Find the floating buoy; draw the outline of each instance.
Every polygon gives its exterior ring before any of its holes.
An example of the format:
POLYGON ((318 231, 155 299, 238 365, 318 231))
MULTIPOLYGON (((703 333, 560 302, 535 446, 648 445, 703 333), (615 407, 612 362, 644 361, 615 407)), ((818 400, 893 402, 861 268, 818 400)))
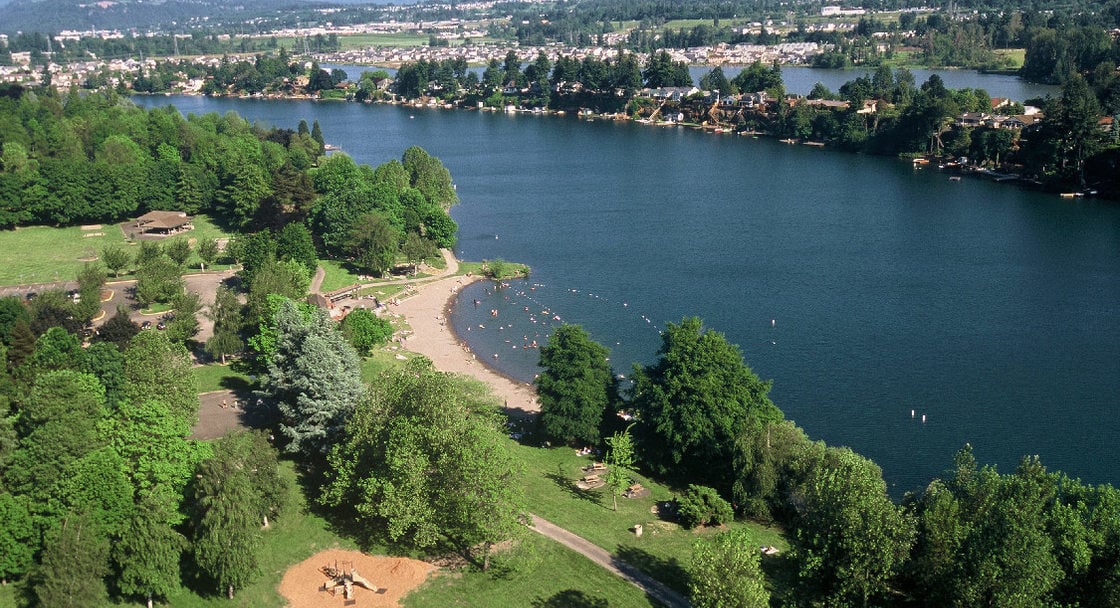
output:
POLYGON ((915 418, 916 413, 914 409, 912 409, 911 412, 911 417, 914 418, 915 418))
POLYGON ((927 415, 923 414, 921 419, 924 424, 926 421, 926 416, 927 415))

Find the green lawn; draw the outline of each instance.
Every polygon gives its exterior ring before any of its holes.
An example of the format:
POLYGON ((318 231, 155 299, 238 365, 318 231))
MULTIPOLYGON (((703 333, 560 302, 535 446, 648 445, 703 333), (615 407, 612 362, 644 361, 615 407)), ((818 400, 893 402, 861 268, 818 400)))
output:
POLYGON ((250 381, 246 374, 236 371, 229 365, 211 364, 191 368, 196 380, 197 388, 200 393, 211 392, 221 390, 239 390, 248 388, 250 381))
POLYGON ((327 292, 350 286, 359 282, 359 274, 348 265, 343 262, 338 260, 320 259, 318 263, 324 269, 325 273, 324 279, 320 289, 321 292, 327 292))
POLYGON ((97 229, 83 230, 79 227, 58 228, 35 226, 0 232, 0 285, 20 285, 74 280, 87 259, 99 257, 101 249, 109 245, 124 245, 127 241, 117 225, 104 225, 97 229))
POLYGON ((1015 69, 1020 68, 1023 66, 1025 58, 1025 49, 1020 48, 1018 49, 998 49, 994 51, 997 57, 1002 58, 1007 58, 1010 62, 1009 69, 1015 69))
POLYGON ((516 568, 506 569, 499 557, 493 573, 471 572, 436 577, 405 598, 403 603, 406 608, 474 607, 487 608, 538 606, 609 606, 613 608, 647 608, 656 605, 641 591, 571 550, 537 535, 525 536, 520 545, 506 558, 518 562, 516 568))
MULTIPOLYGON (((662 520, 650 511, 656 502, 670 500, 676 493, 670 488, 635 474, 635 480, 651 490, 651 496, 643 499, 618 498, 618 512, 613 511, 610 492, 604 488, 587 491, 578 490, 573 483, 583 475, 579 468, 591 462, 588 458, 577 456, 571 448, 537 448, 518 445, 513 450, 526 469, 525 486, 529 509, 538 515, 585 538, 615 554, 683 593, 687 593, 687 578, 685 571, 696 538, 718 532, 714 530, 687 531, 675 523, 662 520), (631 531, 635 524, 643 524, 644 534, 639 538, 631 531)), ((751 528, 755 545, 776 545, 784 551, 789 547, 780 530, 748 522, 732 524, 751 528)))
MULTIPOLYGON (((103 249, 110 245, 130 246, 125 236, 117 224, 102 224, 100 228, 83 230, 79 226, 60 228, 39 226, 25 227, 0 232, 0 285, 20 285, 32 283, 46 283, 58 281, 73 281, 87 259, 98 257, 103 249)), ((194 220, 195 230, 172 237, 164 242, 176 239, 189 239, 196 241, 205 238, 227 238, 232 235, 223 231, 205 216, 196 216, 194 220)), ((198 268, 200 262, 195 255, 188 262, 189 268, 198 268)))

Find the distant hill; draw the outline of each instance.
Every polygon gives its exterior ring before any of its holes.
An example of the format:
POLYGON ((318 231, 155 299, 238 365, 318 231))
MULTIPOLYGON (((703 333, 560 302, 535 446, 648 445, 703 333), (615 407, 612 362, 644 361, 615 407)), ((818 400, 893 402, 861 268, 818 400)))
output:
POLYGON ((200 24, 232 24, 241 23, 258 16, 273 15, 284 12, 301 12, 325 5, 376 5, 389 4, 390 0, 345 0, 329 2, 310 0, 0 0, 0 32, 11 33, 18 31, 56 32, 62 30, 115 29, 183 29, 200 24))

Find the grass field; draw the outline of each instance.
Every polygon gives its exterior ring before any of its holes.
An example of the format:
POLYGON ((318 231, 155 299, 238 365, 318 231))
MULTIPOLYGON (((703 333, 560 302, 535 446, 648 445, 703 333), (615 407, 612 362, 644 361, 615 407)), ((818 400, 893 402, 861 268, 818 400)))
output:
POLYGON ((200 393, 222 390, 234 390, 247 388, 250 382, 249 377, 245 374, 234 370, 230 365, 211 364, 193 367, 192 371, 195 377, 197 389, 200 393))
POLYGON ((612 608, 648 608, 656 605, 641 591, 559 544, 530 533, 507 558, 498 557, 494 573, 470 572, 436 577, 404 599, 405 608, 429 608, 462 607, 493 608, 539 606, 555 607, 608 606, 612 608), (516 568, 506 569, 503 561, 518 561, 516 568))
MULTIPOLYGON (((0 285, 21 285, 74 280, 87 259, 97 258, 106 246, 119 245, 132 248, 121 229, 116 224, 105 224, 95 229, 83 230, 79 227, 56 228, 40 226, 26 227, 0 232, 0 285)), ((225 232, 205 216, 196 216, 194 220, 195 230, 166 239, 164 243, 179 239, 227 238, 231 235, 225 232)), ((189 268, 198 268, 200 261, 195 255, 188 262, 189 268)))
POLYGON ((0 285, 22 285, 74 280, 87 259, 98 257, 102 249, 110 245, 126 245, 125 236, 116 225, 104 225, 94 230, 83 230, 79 227, 58 228, 48 227, 26 227, 0 232, 0 285))
POLYGON ((997 56, 1002 59, 1005 58, 1010 61, 1009 69, 1017 69, 1023 66, 1025 58, 1025 49, 998 49, 994 51, 997 56))
MULTIPOLYGON (((685 570, 696 538, 716 533, 717 530, 687 531, 674 522, 664 521, 651 511, 657 501, 671 500, 679 492, 639 475, 634 476, 635 480, 651 490, 651 496, 641 499, 618 498, 618 512, 613 511, 611 493, 604 488, 587 491, 578 490, 573 483, 583 475, 579 468, 591 462, 588 458, 579 456, 570 448, 538 448, 518 445, 514 453, 526 468, 525 487, 529 510, 583 537, 615 554, 682 593, 687 593, 687 577, 685 570), (644 535, 638 538, 632 531, 636 523, 644 526, 644 535)), ((784 551, 789 547, 780 530, 748 522, 732 525, 749 527, 756 545, 774 545, 784 551)))

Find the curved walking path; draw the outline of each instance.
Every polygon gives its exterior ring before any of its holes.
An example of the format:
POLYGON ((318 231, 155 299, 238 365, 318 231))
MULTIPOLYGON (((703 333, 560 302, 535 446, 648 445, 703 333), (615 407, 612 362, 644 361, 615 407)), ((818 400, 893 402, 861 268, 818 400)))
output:
POLYGON ((690 608, 689 601, 672 589, 629 564, 613 556, 604 549, 593 543, 536 515, 530 514, 531 522, 530 529, 579 553, 609 571, 629 582, 668 608, 690 608))

